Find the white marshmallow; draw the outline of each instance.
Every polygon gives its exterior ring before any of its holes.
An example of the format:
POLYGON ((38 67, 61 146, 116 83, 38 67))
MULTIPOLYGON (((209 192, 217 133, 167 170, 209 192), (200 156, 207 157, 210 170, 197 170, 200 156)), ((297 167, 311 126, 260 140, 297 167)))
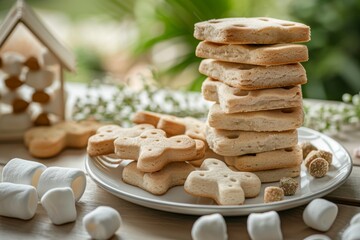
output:
POLYGON ((194 240, 224 240, 228 239, 226 222, 225 221, 222 215, 215 213, 216 214, 206 215, 201 217, 197 219, 192 228, 191 234, 193 239, 194 240))
POLYGON ((2 70, 6 73, 11 76, 19 76, 21 73, 23 66, 24 60, 25 62, 25 57, 18 53, 14 52, 7 52, 2 55, 2 62, 3 62, 2 66, 2 70))
POLYGON ((344 240, 359 240, 360 238, 360 223, 353 223, 355 224, 351 224, 344 232, 341 239, 344 240))
POLYGON ((21 98, 21 97, 18 91, 12 91, 8 90, 5 88, 3 88, 1 94, 1 102, 8 105, 12 105, 14 100, 17 99, 21 98))
POLYGON ((83 220, 83 224, 90 236, 95 239, 107 239, 114 235, 119 228, 121 224, 121 219, 120 215, 117 210, 110 207, 105 206, 101 206, 84 216, 83 220))
POLYGON ((75 200, 73 192, 71 188, 67 187, 63 188, 57 188, 47 191, 41 199, 41 203, 48 215, 53 224, 59 225, 75 221, 77 216, 75 204, 75 200))
POLYGON ((330 240, 332 239, 327 236, 322 234, 313 234, 315 235, 311 235, 305 238, 304 240, 330 240))
POLYGON ((356 223, 360 223, 360 213, 359 213, 355 215, 354 215, 351 220, 350 223, 351 225, 356 223))
POLYGON ((31 185, 35 187, 37 187, 40 176, 42 173, 46 168, 46 166, 40 163, 32 161, 30 161, 18 158, 14 158, 7 163, 3 169, 2 176, 2 181, 5 182, 9 182, 13 183, 31 185))
POLYGON ((16 114, 10 113, 6 113, 0 116, 0 132, 10 132, 15 131, 17 132, 25 130, 31 127, 32 126, 32 122, 30 114, 27 110, 26 112, 16 114))
POLYGON ((272 240, 279 240, 283 239, 280 220, 278 213, 274 211, 269 211, 271 212, 259 213, 254 213, 250 214, 247 220, 247 229, 250 236, 252 240, 259 240, 263 239, 272 240))
POLYGON ((26 77, 25 83, 29 86, 37 90, 42 90, 52 85, 54 78, 54 73, 51 71, 44 69, 45 70, 28 71, 26 77))
POLYGON ((334 222, 338 212, 338 208, 337 205, 331 202, 324 199, 314 199, 308 204, 303 213, 303 219, 306 225, 314 229, 321 231, 328 231, 334 222))
POLYGON ((17 218, 25 220, 31 219, 35 214, 38 202, 37 194, 36 190, 33 186, 27 185, 10 183, 6 182, 2 182, 0 185, 0 215, 3 216, 17 218))
POLYGON ((74 195, 76 202, 80 199, 84 192, 86 187, 86 177, 84 172, 78 169, 72 168, 53 167, 49 167, 44 171, 40 177, 38 185, 38 192, 39 198, 42 198, 45 193, 49 190, 54 188, 69 187, 73 190, 74 195))

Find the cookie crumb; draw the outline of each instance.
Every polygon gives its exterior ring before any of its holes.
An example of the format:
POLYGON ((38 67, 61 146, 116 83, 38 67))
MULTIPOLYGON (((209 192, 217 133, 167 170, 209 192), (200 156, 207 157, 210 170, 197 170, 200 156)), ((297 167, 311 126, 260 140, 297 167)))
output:
POLYGON ((270 186, 265 188, 264 197, 264 203, 268 203, 275 202, 283 200, 284 196, 284 190, 282 188, 273 186, 270 186))
POLYGON ((329 162, 322 158, 315 158, 310 164, 308 170, 311 176, 318 178, 325 176, 329 169, 329 162))
POLYGON ((290 177, 284 177, 280 179, 280 183, 279 187, 282 189, 283 189, 285 197, 286 196, 291 196, 295 194, 297 190, 299 184, 298 184, 297 180, 294 179, 290 177))
POLYGON ((303 141, 300 145, 300 146, 302 149, 303 155, 303 159, 305 159, 311 151, 315 150, 319 150, 317 148, 308 141, 304 142, 303 141))

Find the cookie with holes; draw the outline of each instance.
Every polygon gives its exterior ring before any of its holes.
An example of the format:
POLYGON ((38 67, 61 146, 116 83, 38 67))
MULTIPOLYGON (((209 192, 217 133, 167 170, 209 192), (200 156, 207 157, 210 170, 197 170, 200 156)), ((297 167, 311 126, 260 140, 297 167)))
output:
POLYGON ((281 109, 267 110, 263 111, 251 112, 236 113, 226 114, 221 108, 219 104, 214 104, 210 109, 208 116, 208 122, 209 126, 218 129, 231 130, 254 131, 258 132, 271 131, 285 131, 295 129, 301 127, 303 123, 304 117, 303 109, 300 107, 281 109))
POLYGON ((185 134, 194 139, 198 139, 206 141, 205 134, 205 123, 192 117, 188 117, 182 118, 170 115, 165 114, 161 114, 147 111, 138 111, 133 117, 133 122, 137 124, 144 124, 142 123, 150 124, 156 127, 156 128, 164 130, 168 136, 172 136, 185 134))
POLYGON ((175 186, 183 185, 187 177, 191 172, 195 170, 195 167, 190 164, 186 162, 173 162, 168 164, 163 168, 157 172, 149 173, 143 172, 136 168, 136 162, 132 162, 124 167, 122 174, 122 178, 125 183, 133 185, 141 188, 155 195, 160 195, 164 194, 171 188, 175 186))
POLYGON ((201 40, 206 40, 211 42, 231 44, 269 44, 282 43, 305 42, 310 41, 310 27, 300 23, 264 17, 256 17, 254 18, 234 18, 214 19, 197 23, 195 25, 194 38, 201 40))
POLYGON ((205 152, 205 144, 202 140, 193 139, 185 135, 179 135, 167 138, 165 132, 160 129, 152 129, 143 131, 139 136, 134 137, 122 136, 117 138, 114 143, 115 149, 115 154, 122 159, 129 159, 137 161, 137 167, 140 171, 147 172, 153 172, 161 170, 163 167, 171 162, 187 161, 202 158, 205 152))
POLYGON ((117 125, 107 125, 100 127, 97 131, 97 133, 89 138, 87 148, 87 153, 91 156, 107 155, 114 153, 114 142, 117 137, 133 137, 138 136, 145 130, 150 129, 154 129, 153 125, 147 124, 140 124, 130 128, 123 128, 117 125))
POLYGON ((252 172, 256 171, 269 170, 283 168, 298 166, 302 163, 302 151, 299 145, 295 145, 297 146, 277 150, 257 153, 249 154, 238 156, 233 156, 223 157, 228 166, 232 166, 240 171, 247 171, 252 172))
POLYGON ((232 63, 219 61, 212 59, 205 59, 201 61, 199 68, 200 73, 234 87, 244 90, 251 90, 284 87, 305 84, 307 81, 306 73, 304 67, 299 63, 282 65, 272 66, 260 66, 238 63, 232 63))
POLYGON ((255 174, 246 172, 235 172, 228 168, 224 162, 213 158, 209 158, 204 161, 199 169, 190 173, 185 182, 184 187, 185 191, 190 194, 196 196, 213 198, 218 205, 236 205, 243 204, 246 198, 257 197, 260 191, 261 183, 259 178, 255 174))
POLYGON ((257 132, 249 131, 221 130, 217 129, 207 126, 206 130, 207 136, 207 141, 210 148, 216 153, 223 156, 236 156, 254 153, 257 153, 292 147, 297 145, 298 140, 297 129, 293 130, 278 132, 257 132))
POLYGON ((101 126, 99 123, 92 121, 72 122, 74 121, 66 121, 50 126, 35 127, 26 131, 24 135, 24 140, 25 144, 29 151, 32 156, 40 158, 47 158, 55 156, 59 153, 66 148, 85 148, 88 140, 91 135, 95 134, 96 130, 101 126))
POLYGON ((203 82, 202 89, 202 94, 205 100, 217 102, 225 113, 248 112, 277 109, 289 108, 302 106, 302 94, 300 85, 287 87, 268 89, 255 90, 251 91, 243 90, 229 86, 219 81, 216 81, 208 78, 203 82))
POLYGON ((226 62, 240 63, 256 65, 267 66, 280 65, 308 61, 308 50, 306 45, 296 44, 283 44, 261 45, 251 45, 229 44, 222 44, 205 41, 201 41, 196 48, 196 56, 201 58, 214 59, 226 62))

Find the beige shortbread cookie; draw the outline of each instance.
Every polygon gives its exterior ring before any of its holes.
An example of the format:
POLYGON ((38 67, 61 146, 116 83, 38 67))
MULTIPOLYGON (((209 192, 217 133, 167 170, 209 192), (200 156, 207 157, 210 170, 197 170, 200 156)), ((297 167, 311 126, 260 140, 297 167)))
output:
POLYGON ((231 62, 249 64, 266 66, 287 64, 308 61, 308 51, 307 46, 298 44, 284 44, 262 45, 222 44, 205 41, 201 41, 198 45, 196 49, 196 56, 203 58, 220 60, 226 62, 231 62))
POLYGON ((269 170, 259 171, 251 172, 258 176, 262 183, 275 182, 281 181, 280 180, 281 178, 286 177, 293 177, 291 178, 297 177, 300 175, 301 169, 301 165, 300 165, 292 167, 269 170))
POLYGON ((170 163, 160 170, 156 172, 150 173, 146 173, 138 170, 136 166, 136 162, 132 162, 124 167, 122 174, 122 178, 124 182, 141 188, 144 190, 156 195, 160 195, 164 194, 171 188, 175 186, 183 185, 187 177, 195 168, 190 164, 186 162, 176 162, 170 163))
POLYGON ((195 160, 201 158, 205 152, 205 143, 200 140, 195 140, 185 135, 180 135, 167 138, 165 132, 160 129, 155 129, 151 130, 146 130, 139 135, 141 136, 131 137, 125 136, 117 138, 114 143, 115 147, 115 153, 119 158, 136 160, 138 169, 144 172, 153 172, 158 171, 171 162, 195 160))
POLYGON ((75 122, 71 121, 67 121, 56 124, 52 126, 44 127, 36 127, 32 128, 25 132, 24 137, 24 141, 31 155, 35 157, 42 158, 47 158, 52 157, 58 154, 66 148, 82 148, 86 147, 88 139, 91 135, 95 134, 96 130, 101 126, 99 123, 92 121, 75 122))
POLYGON ((208 120, 208 124, 212 127, 218 129, 231 130, 254 131, 258 132, 271 131, 285 131, 298 128, 302 126, 304 117, 303 109, 301 107, 297 107, 285 109, 280 109, 263 111, 251 112, 247 112, 227 114, 222 110, 219 104, 215 104, 209 109, 208 120))
POLYGON ((205 136, 205 123, 201 121, 194 118, 188 117, 182 118, 170 115, 151 112, 145 111, 138 111, 133 117, 133 122, 137 124, 141 124, 143 123, 150 124, 156 127, 156 128, 164 130, 168 135, 168 136, 172 136, 185 134, 192 138, 201 140, 206 141, 205 136))
POLYGON ((147 124, 141 124, 130 128, 123 128, 117 125, 109 125, 103 126, 98 129, 96 134, 90 137, 88 141, 87 151, 90 156, 94 156, 105 155, 114 153, 114 142, 117 137, 122 137, 126 136, 133 137, 138 136, 145 130, 150 129, 154 129, 153 125, 147 124))
POLYGON ((184 187, 185 191, 190 194, 196 196, 213 198, 219 205, 236 205, 243 204, 246 198, 255 197, 259 194, 261 185, 260 179, 253 174, 246 172, 235 172, 229 169, 224 162, 213 158, 209 158, 204 161, 199 169, 190 173, 185 182, 184 187))
POLYGON ((207 135, 207 139, 209 147, 216 153, 223 156, 236 156, 248 154, 253 153, 257 153, 292 147, 297 145, 298 139, 297 130, 293 130, 280 132, 260 132, 238 131, 219 130, 211 127, 207 126, 206 131, 207 135))
POLYGON ((206 148, 204 157, 201 158, 196 160, 189 161, 190 164, 196 167, 200 167, 204 160, 206 160, 208 158, 215 158, 223 161, 224 159, 224 157, 219 155, 214 152, 207 146, 206 148))
POLYGON ((330 165, 332 164, 332 160, 333 156, 332 153, 324 150, 314 150, 310 151, 304 160, 304 163, 307 168, 308 168, 310 164, 313 160, 317 158, 321 158, 325 159, 328 163, 330 165))
POLYGON ((200 64, 199 69, 200 73, 224 83, 230 86, 238 88, 242 90, 251 90, 275 88, 299 85, 307 83, 306 71, 300 63, 272 66, 260 66, 237 63, 232 63, 219 61, 212 59, 204 59, 200 64))
POLYGON ((248 172, 267 170, 292 167, 301 164, 302 160, 302 149, 298 146, 293 147, 271 151, 244 155, 240 156, 230 157, 224 157, 226 163, 231 166, 235 167, 238 171, 250 171, 248 172))
POLYGON ((302 97, 301 86, 285 87, 281 88, 267 89, 249 91, 243 90, 229 86, 219 81, 215 81, 208 78, 203 82, 202 89, 202 94, 205 100, 212 101, 219 103, 221 108, 225 113, 248 112, 277 109, 296 107, 302 106, 302 97))
POLYGON ((265 17, 258 17, 256 18, 234 18, 214 19, 197 23, 195 24, 194 37, 200 40, 206 40, 212 42, 231 44, 268 44, 283 43, 306 42, 310 40, 310 27, 300 23, 265 17))

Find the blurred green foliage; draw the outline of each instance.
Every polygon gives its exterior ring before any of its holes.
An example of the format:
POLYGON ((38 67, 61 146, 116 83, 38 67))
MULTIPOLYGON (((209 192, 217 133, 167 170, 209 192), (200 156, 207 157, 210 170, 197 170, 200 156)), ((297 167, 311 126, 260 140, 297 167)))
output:
POLYGON ((360 0, 344 0, 340 1, 332 0, 317 0, 315 1, 293 1, 289 8, 289 14, 311 27, 312 40, 307 44, 309 49, 310 57, 309 61, 303 64, 307 71, 309 82, 303 88, 304 95, 307 97, 340 100, 343 93, 347 93, 354 94, 359 92, 360 88, 360 0))
MULTIPOLYGON (((156 65, 153 58, 154 52, 174 46, 178 46, 178 51, 174 53, 175 58, 163 63, 157 63, 157 79, 164 85, 170 86, 174 80, 189 83, 188 90, 198 91, 205 77, 199 74, 197 70, 200 60, 194 54, 196 46, 199 41, 192 37, 195 22, 216 18, 233 17, 246 17, 265 16, 302 22, 310 26, 312 30, 312 41, 306 44, 309 48, 310 60, 304 64, 307 71, 309 81, 303 88, 304 97, 325 99, 340 100, 343 93, 357 94, 360 88, 360 0, 307 0, 303 1, 289 0, 165 0, 68 0, 60 1, 26 0, 35 8, 40 8, 61 11, 68 15, 74 21, 94 16, 120 21, 125 20, 134 21, 139 34, 131 49, 134 56, 148 61, 156 65), (185 70, 191 71, 193 79, 180 79, 175 77, 180 75, 185 70)), ((75 50, 78 60, 78 75, 72 80, 81 81, 96 78, 103 70, 98 56, 90 51, 80 48, 75 50)), ((0 0, 0 10, 8 9, 15 2, 11 0, 0 0)), ((185 85, 180 83, 175 85, 185 85)))

